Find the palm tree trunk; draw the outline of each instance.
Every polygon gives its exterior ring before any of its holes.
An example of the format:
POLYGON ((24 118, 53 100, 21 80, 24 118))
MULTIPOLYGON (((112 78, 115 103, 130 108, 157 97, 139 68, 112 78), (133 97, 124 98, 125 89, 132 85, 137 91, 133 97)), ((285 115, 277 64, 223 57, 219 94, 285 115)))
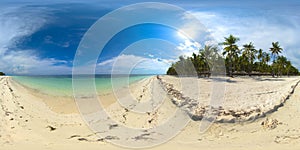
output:
POLYGON ((229 76, 232 77, 233 77, 233 63, 231 59, 229 66, 229 76))
POLYGON ((272 76, 274 79, 275 75, 275 65, 274 67, 275 63, 275 55, 273 55, 273 59, 272 70, 272 76))

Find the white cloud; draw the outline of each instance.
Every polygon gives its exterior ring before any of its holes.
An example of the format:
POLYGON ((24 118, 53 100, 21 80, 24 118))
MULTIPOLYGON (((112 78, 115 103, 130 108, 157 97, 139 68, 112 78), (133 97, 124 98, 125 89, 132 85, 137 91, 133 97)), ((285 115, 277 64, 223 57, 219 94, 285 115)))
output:
POLYGON ((185 12, 181 18, 181 21, 184 22, 179 30, 186 36, 190 39, 192 39, 195 41, 201 42, 206 39, 209 34, 208 29, 204 26, 202 22, 200 22, 197 18, 197 16, 190 12, 185 12))
POLYGON ((105 61, 98 63, 97 66, 96 72, 99 73, 107 73, 126 74, 130 73, 141 74, 148 73, 152 74, 161 73, 165 73, 167 69, 174 60, 170 60, 157 58, 147 58, 139 56, 134 55, 130 55, 122 54, 118 56, 105 61))
POLYGON ((223 14, 212 12, 192 12, 208 29, 211 34, 218 42, 223 42, 224 38, 232 34, 240 38, 240 42, 238 43, 240 46, 246 43, 253 42, 258 49, 261 48, 268 52, 272 42, 279 41, 281 45, 284 49, 283 55, 285 55, 300 69, 300 59, 294 56, 300 56, 300 47, 298 38, 300 34, 300 23, 297 19, 292 16, 280 15, 272 13, 272 16, 265 14, 260 14, 249 16, 246 14, 241 15, 227 14, 223 14))
MULTIPOLYGON (((201 47, 202 49, 203 45, 207 45, 206 44, 212 45, 216 45, 217 43, 214 39, 212 35, 212 32, 203 24, 199 18, 199 12, 195 13, 191 12, 186 12, 182 17, 183 23, 181 28, 179 29, 178 36, 185 40, 183 41, 185 42, 178 44, 180 45, 176 48, 181 51, 180 55, 189 56, 191 56, 193 52, 194 53, 198 53, 201 47)), ((207 19, 217 17, 213 14, 204 14, 206 15, 201 15, 203 19, 207 19)))
POLYGON ((147 55, 152 58, 155 56, 151 54, 147 55))
POLYGON ((18 49, 16 45, 20 42, 22 42, 23 38, 31 35, 37 31, 46 24, 50 19, 48 14, 42 9, 37 8, 33 10, 31 8, 30 10, 22 7, 18 8, 14 7, 15 8, 0 8, 0 67, 0 71, 10 74, 42 74, 71 73, 71 68, 66 65, 68 62, 62 60, 58 60, 53 58, 42 58, 37 55, 39 51, 35 50, 22 50, 18 49))
POLYGON ((198 53, 200 48, 201 48, 201 44, 195 41, 192 41, 187 39, 183 42, 185 43, 179 43, 179 45, 177 47, 178 50, 180 50, 180 54, 186 56, 190 56, 194 53, 198 53))
POLYGON ((66 48, 70 46, 70 41, 59 43, 57 43, 53 41, 53 37, 48 35, 48 37, 47 35, 44 39, 44 43, 49 44, 57 45, 57 46, 66 48))

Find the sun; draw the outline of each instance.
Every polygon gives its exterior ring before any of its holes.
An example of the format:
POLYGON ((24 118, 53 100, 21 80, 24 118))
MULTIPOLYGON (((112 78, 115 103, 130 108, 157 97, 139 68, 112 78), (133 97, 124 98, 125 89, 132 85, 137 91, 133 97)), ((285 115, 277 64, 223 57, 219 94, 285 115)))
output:
POLYGON ((177 36, 180 38, 186 40, 184 39, 188 39, 188 37, 181 31, 177 31, 177 36))

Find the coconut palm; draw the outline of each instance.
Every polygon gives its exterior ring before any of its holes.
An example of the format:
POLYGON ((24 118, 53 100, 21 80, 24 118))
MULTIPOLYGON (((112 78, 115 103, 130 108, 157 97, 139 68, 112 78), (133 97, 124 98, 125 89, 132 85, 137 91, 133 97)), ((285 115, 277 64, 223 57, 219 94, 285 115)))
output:
POLYGON ((259 61, 259 66, 258 70, 261 70, 263 65, 263 60, 264 56, 263 51, 264 50, 260 49, 259 48, 257 58, 259 61))
POLYGON ((191 61, 190 57, 187 57, 187 58, 183 56, 180 56, 178 61, 173 65, 171 67, 175 68, 173 69, 168 70, 172 73, 175 69, 177 75, 184 76, 196 76, 196 72, 195 69, 197 68, 195 68, 193 63, 195 62, 191 61))
POLYGON ((247 69, 246 69, 248 66, 248 60, 247 56, 245 56, 244 52, 239 58, 239 60, 238 65, 239 63, 238 67, 239 71, 242 71, 243 73, 246 72, 247 69))
POLYGON ((252 71, 253 65, 254 59, 255 61, 257 51, 254 46, 252 42, 251 42, 248 44, 243 45, 243 55, 246 57, 248 64, 247 63, 248 69, 248 74, 250 75, 252 71))
POLYGON ((268 64, 269 63, 271 58, 269 53, 266 53, 265 56, 265 62, 268 64))
POLYGON ((174 62, 171 66, 171 67, 168 68, 167 73, 169 75, 178 75, 175 69, 175 65, 174 62))
POLYGON ((273 63, 275 61, 278 56, 282 51, 283 49, 280 47, 279 42, 272 42, 272 47, 270 49, 273 59, 273 63))
POLYGON ((217 64, 215 63, 218 61, 219 57, 218 51, 218 47, 210 45, 205 45, 205 47, 204 48, 199 50, 199 55, 203 58, 204 58, 208 65, 207 67, 209 68, 209 72, 210 72, 215 68, 217 64))
POLYGON ((292 69, 293 66, 292 65, 291 61, 287 61, 286 68, 286 75, 289 76, 291 74, 289 74, 291 69, 292 69))
POLYGON ((215 58, 218 52, 218 48, 215 46, 209 45, 205 45, 205 46, 204 48, 199 50, 199 54, 201 54, 208 60, 210 60, 214 58, 214 56, 215 58))
POLYGON ((235 63, 237 59, 239 53, 239 49, 237 44, 236 44, 239 40, 239 38, 235 37, 232 35, 228 36, 230 37, 224 37, 225 41, 222 43, 221 44, 225 46, 224 49, 223 55, 225 56, 226 54, 226 57, 229 62, 229 74, 232 78, 234 76, 232 75, 235 69, 234 70, 235 63))
POLYGON ((198 75, 199 75, 200 72, 202 72, 204 67, 203 68, 205 61, 204 63, 204 59, 199 56, 201 55, 198 55, 194 53, 193 52, 191 59, 190 57, 192 64, 193 62, 193 64, 198 75))
POLYGON ((224 47, 223 56, 227 56, 225 58, 220 56, 218 53, 218 48, 215 46, 211 46, 205 45, 204 49, 200 49, 198 54, 194 53, 191 57, 180 56, 178 61, 172 64, 168 70, 166 74, 173 75, 177 75, 177 73, 180 75, 187 76, 196 75, 200 76, 205 75, 209 75, 213 72, 214 73, 224 73, 224 59, 228 75, 233 77, 233 72, 239 71, 239 74, 243 75, 242 72, 247 72, 250 76, 252 71, 256 71, 262 74, 269 74, 271 73, 274 78, 275 75, 279 76, 284 75, 300 75, 298 69, 292 65, 292 64, 287 58, 283 56, 279 56, 283 49, 280 47, 279 42, 273 42, 270 51, 271 53, 264 52, 262 49, 256 50, 253 43, 251 42, 247 44, 243 45, 242 51, 242 55, 238 55, 241 53, 236 43, 240 40, 232 35, 228 37, 224 37, 225 41, 221 43, 224 47), (270 65, 271 60, 274 62, 270 65), (258 61, 255 62, 256 57, 258 61))
POLYGON ((276 60, 275 65, 277 69, 277 76, 281 76, 286 68, 286 67, 288 63, 288 62, 287 58, 283 56, 279 56, 277 59, 277 62, 276 60))
POLYGON ((266 52, 264 52, 262 53, 261 64, 261 68, 258 70, 262 73, 270 72, 269 71, 269 64, 268 66, 270 59, 270 54, 266 52))
POLYGON ((264 61, 262 60, 263 56, 263 51, 264 50, 260 49, 258 51, 258 56, 257 57, 260 62, 264 61))
POLYGON ((283 49, 280 47, 279 42, 272 42, 272 47, 270 49, 272 55, 273 63, 272 67, 273 65, 272 70, 272 75, 274 78, 275 72, 274 74, 275 69, 274 71, 275 67, 274 69, 275 65, 274 64, 276 60, 276 59, 280 53, 281 53, 283 49))

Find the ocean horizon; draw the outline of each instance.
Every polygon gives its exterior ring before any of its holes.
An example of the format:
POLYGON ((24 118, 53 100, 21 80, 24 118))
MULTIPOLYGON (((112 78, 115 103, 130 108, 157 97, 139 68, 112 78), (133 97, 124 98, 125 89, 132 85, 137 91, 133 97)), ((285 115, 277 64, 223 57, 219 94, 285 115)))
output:
MULTIPOLYGON (((72 85, 73 75, 19 75, 17 76, 12 76, 13 80, 26 87, 45 94, 56 96, 73 96, 73 89, 72 85)), ((146 78, 157 75, 155 74, 133 74, 129 75, 121 74, 98 74, 94 75, 76 75, 76 78, 84 81, 89 79, 93 77, 95 78, 95 84, 98 95, 106 94, 111 92, 113 88, 118 89, 139 81, 146 78), (112 85, 112 80, 114 80, 114 85, 112 85)), ((83 93, 87 92, 89 91, 84 91, 85 82, 82 82, 83 93)))

